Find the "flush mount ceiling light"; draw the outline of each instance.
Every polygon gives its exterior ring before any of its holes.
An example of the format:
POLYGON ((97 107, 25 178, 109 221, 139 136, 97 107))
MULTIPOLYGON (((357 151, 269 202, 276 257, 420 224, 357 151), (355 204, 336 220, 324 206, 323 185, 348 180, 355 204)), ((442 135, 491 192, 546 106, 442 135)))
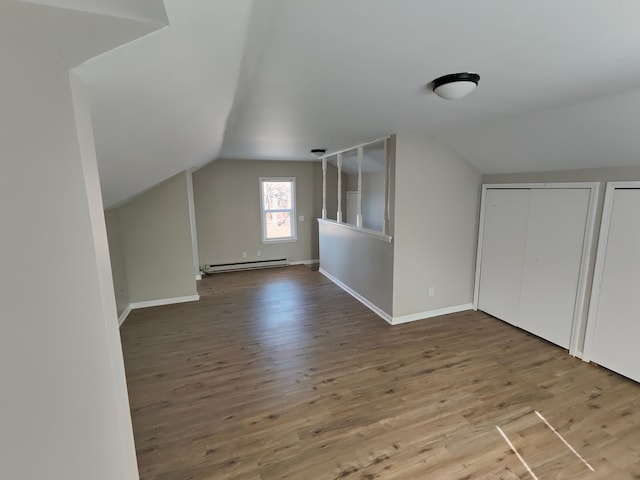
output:
POLYGON ((479 74, 465 72, 461 73, 450 74, 437 78, 430 83, 435 94, 442 98, 451 100, 461 98, 469 94, 477 87, 480 78, 479 74))
POLYGON ((318 158, 322 158, 326 153, 326 149, 312 149, 311 151, 311 155, 312 154, 318 158))

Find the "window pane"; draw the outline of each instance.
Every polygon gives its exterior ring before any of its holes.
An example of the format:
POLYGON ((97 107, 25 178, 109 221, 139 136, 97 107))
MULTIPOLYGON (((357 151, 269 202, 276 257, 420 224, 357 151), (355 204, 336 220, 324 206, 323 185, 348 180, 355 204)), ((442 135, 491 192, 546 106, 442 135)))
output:
POLYGON ((265 210, 278 209, 292 209, 291 188, 292 183, 287 181, 283 182, 275 182, 265 181, 263 184, 264 208, 265 210))
POLYGON ((266 239, 288 238, 293 236, 291 221, 291 212, 266 212, 264 225, 265 227, 266 239))

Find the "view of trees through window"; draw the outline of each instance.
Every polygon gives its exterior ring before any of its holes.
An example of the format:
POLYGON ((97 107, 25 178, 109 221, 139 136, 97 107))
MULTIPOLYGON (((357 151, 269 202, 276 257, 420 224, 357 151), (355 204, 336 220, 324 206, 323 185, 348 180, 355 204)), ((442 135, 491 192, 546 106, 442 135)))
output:
POLYGON ((295 186, 294 179, 261 179, 262 207, 263 240, 272 240, 295 239, 295 232, 294 211, 295 186))

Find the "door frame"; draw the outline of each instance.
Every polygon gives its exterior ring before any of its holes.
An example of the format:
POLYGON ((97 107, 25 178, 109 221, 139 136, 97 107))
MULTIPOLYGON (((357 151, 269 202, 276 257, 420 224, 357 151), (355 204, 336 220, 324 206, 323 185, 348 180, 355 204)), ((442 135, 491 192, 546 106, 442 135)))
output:
POLYGON ((604 266, 611 222, 615 192, 618 189, 640 189, 640 181, 618 181, 616 182, 607 182, 598 242, 595 265, 591 290, 591 295, 588 314, 584 348, 582 359, 587 362, 591 361, 591 358, 597 321, 597 314, 603 277, 604 266))
POLYGON ((473 301, 473 309, 478 310, 479 293, 481 272, 482 247, 484 232, 484 227, 487 190, 492 189, 574 189, 590 189, 587 219, 585 227, 585 235, 581 257, 580 267, 574 312, 572 322, 569 352, 572 355, 586 360, 579 344, 580 334, 586 324, 588 328, 587 315, 587 299, 589 269, 593 250, 594 231, 600 187, 600 182, 564 182, 560 183, 521 183, 483 184, 482 189, 476 262, 473 301))

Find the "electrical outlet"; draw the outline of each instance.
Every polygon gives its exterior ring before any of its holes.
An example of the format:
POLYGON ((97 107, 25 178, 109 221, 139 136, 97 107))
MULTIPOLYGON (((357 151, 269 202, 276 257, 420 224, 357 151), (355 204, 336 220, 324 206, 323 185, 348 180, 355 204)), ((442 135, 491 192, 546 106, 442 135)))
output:
POLYGON ((260 257, 261 255, 261 250, 257 250, 257 256, 260 257))
POLYGON ((245 258, 247 258, 247 252, 245 251, 242 252, 242 257, 245 258))
POLYGON ((431 286, 430 288, 429 286, 428 295, 431 297, 433 297, 435 293, 435 287, 431 286))

